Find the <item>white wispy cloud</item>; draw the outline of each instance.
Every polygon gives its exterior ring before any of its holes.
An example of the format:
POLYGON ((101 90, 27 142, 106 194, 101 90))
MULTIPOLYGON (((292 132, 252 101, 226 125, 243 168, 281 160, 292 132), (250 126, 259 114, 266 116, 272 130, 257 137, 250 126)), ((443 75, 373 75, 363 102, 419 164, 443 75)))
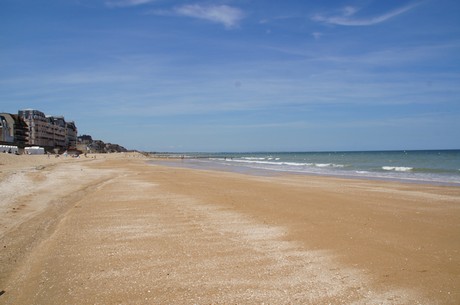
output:
POLYGON ((156 1, 154 0, 106 0, 105 3, 108 7, 128 7, 141 5, 145 4, 156 1))
POLYGON ((174 8, 174 13, 178 15, 202 19, 213 22, 222 24, 228 29, 237 27, 239 23, 244 17, 243 11, 237 8, 224 5, 210 5, 206 6, 197 4, 193 4, 189 5, 185 5, 174 8))
POLYGON ((330 24, 346 26, 366 26, 378 24, 388 20, 392 18, 402 14, 414 8, 421 3, 416 3, 405 6, 401 7, 392 11, 376 16, 364 18, 359 18, 354 15, 361 9, 354 7, 348 6, 343 9, 340 15, 336 16, 325 16, 321 14, 316 14, 310 18, 314 21, 330 24))
POLYGON ((310 34, 317 40, 320 39, 323 35, 323 33, 319 32, 314 32, 310 34))

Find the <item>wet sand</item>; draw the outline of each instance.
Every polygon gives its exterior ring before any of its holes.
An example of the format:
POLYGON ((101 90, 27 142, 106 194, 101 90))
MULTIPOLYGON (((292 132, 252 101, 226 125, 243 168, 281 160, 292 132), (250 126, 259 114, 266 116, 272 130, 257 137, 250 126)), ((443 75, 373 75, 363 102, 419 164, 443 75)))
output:
POLYGON ((16 156, 0 157, 0 220, 0 292, 0 304, 299 304, 460 304, 460 188, 305 176, 281 176, 269 177, 148 165, 141 155, 114 154, 89 158, 46 161, 45 156, 16 156))

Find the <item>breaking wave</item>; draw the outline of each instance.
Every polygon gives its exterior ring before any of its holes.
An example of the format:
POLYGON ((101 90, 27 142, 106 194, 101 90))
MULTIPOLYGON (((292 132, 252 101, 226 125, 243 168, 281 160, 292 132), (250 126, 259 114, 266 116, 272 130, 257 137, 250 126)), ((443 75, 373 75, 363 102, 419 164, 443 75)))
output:
POLYGON ((413 170, 413 168, 411 167, 405 167, 399 166, 401 167, 393 166, 383 166, 382 169, 386 171, 390 171, 405 172, 409 172, 413 170))

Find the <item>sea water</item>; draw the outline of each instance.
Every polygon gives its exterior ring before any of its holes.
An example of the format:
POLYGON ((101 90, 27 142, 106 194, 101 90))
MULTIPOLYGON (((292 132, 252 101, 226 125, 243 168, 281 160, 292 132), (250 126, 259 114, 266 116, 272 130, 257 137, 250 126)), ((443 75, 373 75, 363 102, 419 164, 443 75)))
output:
POLYGON ((376 151, 342 152, 276 152, 238 153, 186 154, 182 162, 185 166, 190 165, 197 167, 211 167, 239 171, 243 169, 249 169, 273 172, 287 172, 291 173, 336 176, 405 181, 412 182, 460 185, 460 150, 425 150, 421 151, 376 151))

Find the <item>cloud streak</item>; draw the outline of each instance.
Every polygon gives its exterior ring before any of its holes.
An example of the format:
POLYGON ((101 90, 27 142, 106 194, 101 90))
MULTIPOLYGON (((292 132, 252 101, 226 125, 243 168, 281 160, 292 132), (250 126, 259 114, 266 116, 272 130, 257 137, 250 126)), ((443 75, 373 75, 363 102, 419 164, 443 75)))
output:
POLYGON ((105 3, 108 7, 116 8, 114 7, 128 7, 137 6, 149 3, 154 1, 156 0, 109 0, 105 1, 105 3))
POLYGON ((338 16, 326 16, 319 14, 317 14, 311 17, 311 20, 318 22, 329 24, 347 26, 369 26, 381 23, 386 21, 392 18, 402 14, 414 8, 420 4, 416 3, 414 4, 408 5, 389 12, 381 15, 372 17, 364 18, 355 18, 355 14, 360 10, 357 8, 351 7, 347 7, 343 9, 342 14, 338 16))
POLYGON ((174 8, 174 13, 178 15, 183 16, 201 19, 216 23, 222 24, 228 29, 234 28, 238 26, 240 21, 244 18, 244 13, 240 9, 232 7, 225 5, 212 5, 206 6, 195 4, 185 5, 174 8))

